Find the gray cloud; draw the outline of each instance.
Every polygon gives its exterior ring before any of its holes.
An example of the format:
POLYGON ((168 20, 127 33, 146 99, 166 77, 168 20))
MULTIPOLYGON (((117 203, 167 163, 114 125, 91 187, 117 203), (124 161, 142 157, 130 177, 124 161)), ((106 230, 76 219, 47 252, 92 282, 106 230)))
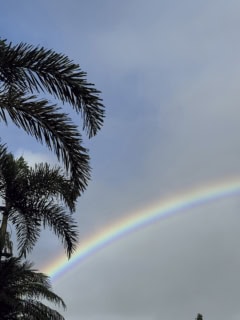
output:
MULTIPOLYGON (((235 1, 207 1, 197 2, 122 1, 118 3, 105 0, 100 4, 96 1, 86 4, 71 0, 67 2, 41 1, 39 17, 35 17, 36 29, 39 39, 26 23, 16 36, 16 30, 9 31, 19 41, 27 39, 37 42, 44 38, 46 44, 69 54, 89 72, 90 79, 103 91, 104 101, 108 107, 105 126, 97 138, 85 144, 90 148, 93 171, 92 181, 88 189, 79 201, 77 217, 82 238, 90 236, 108 224, 164 198, 188 189, 231 177, 239 177, 239 145, 239 65, 238 20, 239 4, 235 1), (45 27, 41 27, 44 10, 48 10, 45 27), (49 30, 47 36, 44 31, 47 25, 49 30)), ((238 273, 240 261, 238 248, 239 238, 239 198, 235 197, 189 210, 125 238, 91 257, 56 282, 54 286, 59 294, 66 300, 68 307, 66 318, 70 320, 103 318, 120 319, 194 319, 199 311, 204 314, 204 319, 235 320, 239 318, 239 286, 238 273)), ((50 255, 60 255, 60 246, 46 233, 36 248, 32 257, 40 266, 48 264, 50 255)), ((36 144, 27 140, 34 153, 43 152, 36 144)), ((25 17, 25 13, 19 9, 18 22, 25 17)), ((20 148, 13 139, 10 148, 20 148)), ((20 144, 24 144, 24 136, 19 136, 20 144)), ((3 134, 7 135, 5 128, 3 134)))
POLYGON ((72 306, 72 315, 80 313, 85 317, 94 314, 93 310, 99 315, 110 314, 134 317, 137 314, 159 318, 172 319, 174 315, 178 315, 180 320, 187 316, 191 318, 196 310, 200 310, 210 317, 216 318, 216 308, 221 315, 219 319, 224 319, 230 313, 239 312, 238 305, 238 292, 239 282, 235 276, 239 267, 238 240, 236 218, 236 210, 229 211, 229 206, 237 208, 239 201, 234 205, 234 201, 228 200, 203 208, 197 208, 184 214, 162 222, 131 236, 95 255, 61 280, 55 284, 57 290, 70 287, 72 294, 67 298, 72 306), (231 299, 226 299, 226 292, 231 293, 231 299), (77 277, 80 282, 75 282, 77 277))

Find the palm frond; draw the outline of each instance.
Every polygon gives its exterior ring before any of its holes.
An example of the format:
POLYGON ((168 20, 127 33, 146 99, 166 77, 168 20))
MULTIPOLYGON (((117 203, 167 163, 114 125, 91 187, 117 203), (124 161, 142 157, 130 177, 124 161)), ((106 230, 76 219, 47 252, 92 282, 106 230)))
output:
POLYGON ((20 256, 24 256, 33 249, 34 246, 40 235, 41 226, 43 223, 43 228, 49 227, 62 241, 63 244, 69 258, 76 248, 78 241, 78 237, 77 226, 71 215, 67 214, 63 207, 62 207, 55 202, 50 200, 43 199, 35 203, 27 203, 22 202, 15 205, 16 212, 11 213, 9 219, 16 229, 18 244, 18 249, 20 256))
POLYGON ((49 105, 46 100, 39 100, 34 96, 27 96, 23 93, 19 91, 11 90, 11 93, 2 92, 0 95, 0 117, 7 125, 7 114, 9 116, 15 125, 24 129, 29 134, 35 136, 36 139, 42 143, 45 142, 49 149, 54 151, 58 159, 63 161, 67 171, 69 170, 71 174, 71 179, 75 182, 76 188, 82 191, 85 189, 90 178, 90 171, 88 151, 82 145, 82 140, 76 126, 72 123, 70 118, 65 113, 60 113, 58 108, 54 105, 49 105))
POLYGON ((18 204, 18 208, 14 210, 10 213, 9 219, 15 227, 16 231, 16 235, 18 244, 18 248, 19 256, 24 256, 25 258, 27 254, 31 251, 39 238, 41 230, 41 220, 35 216, 33 212, 30 210, 29 206, 23 207, 23 204, 21 205, 18 204))
POLYGON ((43 320, 47 320, 45 319, 52 320, 64 320, 64 318, 60 313, 53 309, 45 305, 41 302, 34 300, 30 299, 26 299, 26 300, 20 302, 17 308, 18 313, 22 314, 22 319, 43 320))
POLYGON ((104 114, 104 107, 99 96, 101 92, 94 88, 94 85, 86 81, 86 72, 83 72, 78 65, 74 63, 66 56, 55 52, 55 51, 46 49, 42 47, 36 47, 23 43, 14 46, 10 43, 9 45, 0 46, 0 81, 10 86, 14 86, 24 91, 37 92, 47 92, 64 102, 66 102, 73 106, 77 112, 80 112, 83 118, 83 128, 90 137, 96 134, 103 124, 104 114))
POLYGON ((45 163, 41 163, 39 164, 35 164, 35 167, 29 169, 29 184, 30 188, 29 193, 29 197, 33 196, 39 199, 43 197, 48 198, 54 198, 63 201, 68 209, 72 212, 75 210, 75 205, 78 195, 78 193, 73 184, 71 180, 67 179, 63 173, 61 168, 56 166, 52 168, 49 164, 45 163))
POLYGON ((22 263, 20 259, 14 257, 0 262, 0 318, 8 320, 10 319, 14 320, 21 319, 43 320, 47 319, 58 320, 64 320, 64 318, 55 310, 41 303, 42 298, 58 307, 66 308, 64 301, 52 291, 50 280, 47 276, 41 273, 36 270, 32 269, 33 265, 27 261, 22 263))
POLYGON ((18 245, 18 251, 20 256, 24 256, 32 250, 38 239, 42 228, 49 227, 62 241, 67 252, 69 258, 76 246, 78 236, 76 223, 74 221, 71 214, 75 207, 75 203, 78 195, 78 190, 71 181, 64 176, 60 167, 51 168, 48 164, 40 163, 33 168, 29 167, 23 158, 15 159, 11 153, 7 153, 5 147, 0 145, 0 184, 3 188, 0 193, 5 201, 5 205, 1 210, 5 212, 8 220, 15 227, 18 245))
POLYGON ((76 248, 78 243, 78 235, 77 226, 71 215, 67 215, 64 209, 60 206, 53 202, 46 203, 46 202, 42 202, 41 213, 43 224, 44 227, 48 226, 52 230, 53 230, 57 237, 61 238, 67 254, 69 259, 71 255, 76 248))

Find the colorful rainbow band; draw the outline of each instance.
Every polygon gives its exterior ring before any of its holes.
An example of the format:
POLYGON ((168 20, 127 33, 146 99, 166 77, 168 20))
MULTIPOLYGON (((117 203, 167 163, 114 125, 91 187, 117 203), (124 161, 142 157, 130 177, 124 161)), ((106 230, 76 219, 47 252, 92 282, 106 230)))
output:
POLYGON ((156 204, 132 214, 129 215, 123 219, 109 226, 89 239, 83 241, 69 261, 63 256, 54 261, 44 268, 43 272, 47 274, 55 281, 64 274, 70 271, 82 261, 89 257, 101 249, 109 245, 115 241, 132 232, 141 229, 160 220, 165 219, 177 213, 193 207, 208 203, 223 198, 240 194, 240 178, 237 178, 205 186, 197 189, 179 194, 165 200, 161 200, 156 204))

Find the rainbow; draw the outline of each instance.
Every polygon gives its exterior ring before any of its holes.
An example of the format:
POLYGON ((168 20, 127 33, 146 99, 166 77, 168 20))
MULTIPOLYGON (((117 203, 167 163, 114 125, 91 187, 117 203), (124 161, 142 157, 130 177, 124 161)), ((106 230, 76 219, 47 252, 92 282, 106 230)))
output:
POLYGON ((224 198, 240 194, 240 178, 226 180, 188 191, 183 192, 163 200, 159 201, 155 204, 131 214, 124 218, 106 227, 98 233, 83 241, 79 246, 69 261, 64 255, 54 261, 44 268, 43 272, 49 275, 52 279, 54 281, 71 270, 81 262, 89 257, 101 249, 111 244, 115 241, 130 233, 138 230, 166 218, 188 209, 224 198))

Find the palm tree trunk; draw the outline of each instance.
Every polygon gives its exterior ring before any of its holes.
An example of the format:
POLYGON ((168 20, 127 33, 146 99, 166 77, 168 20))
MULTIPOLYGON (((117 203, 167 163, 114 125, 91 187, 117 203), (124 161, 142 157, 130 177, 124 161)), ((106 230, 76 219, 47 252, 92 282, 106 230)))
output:
POLYGON ((8 215, 5 211, 3 214, 2 212, 2 221, 0 229, 0 261, 1 261, 3 249, 5 244, 5 238, 7 229, 8 215))

